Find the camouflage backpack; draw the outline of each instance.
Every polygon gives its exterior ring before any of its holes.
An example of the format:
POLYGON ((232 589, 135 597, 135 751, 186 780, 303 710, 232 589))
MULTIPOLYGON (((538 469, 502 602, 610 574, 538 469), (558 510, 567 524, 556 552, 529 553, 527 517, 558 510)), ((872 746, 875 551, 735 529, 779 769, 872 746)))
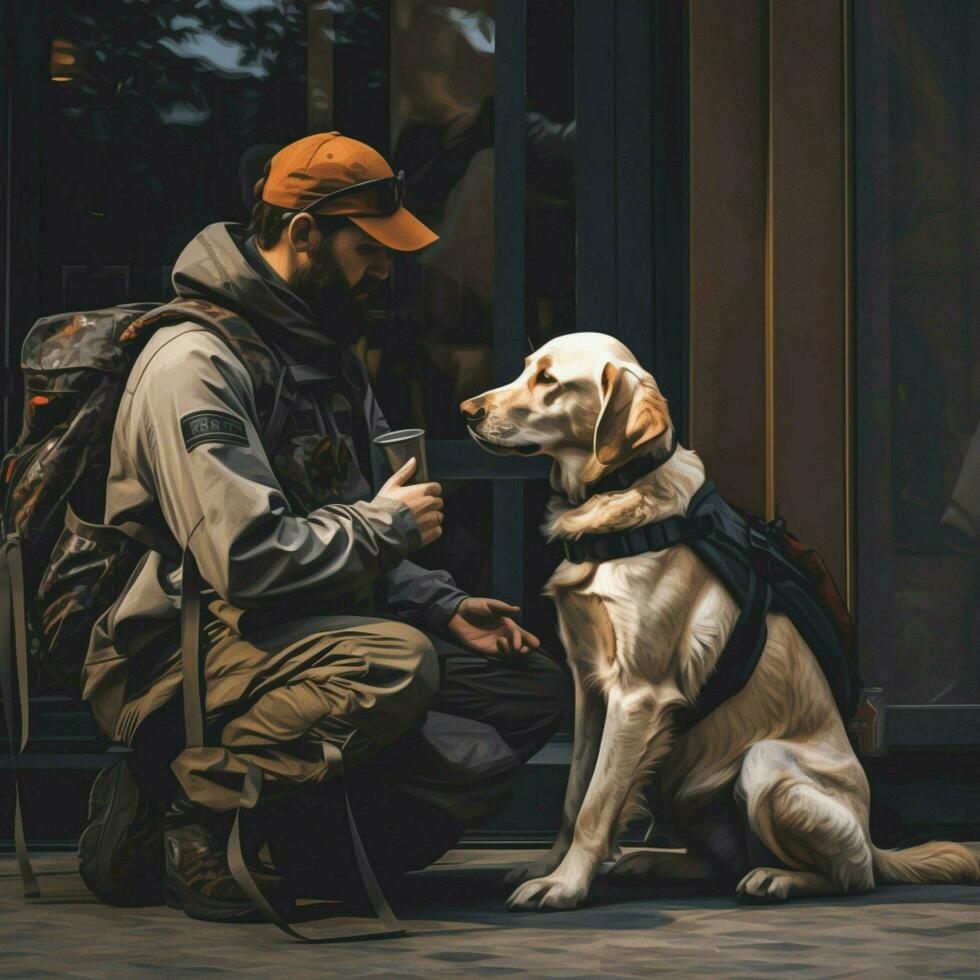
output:
MULTIPOLYGON (((245 366, 251 378, 262 426, 272 419, 281 368, 275 355, 241 317, 204 300, 189 299, 166 304, 132 304, 91 312, 54 315, 35 322, 21 348, 25 393, 23 425, 18 440, 2 460, 4 557, 0 578, 9 577, 9 601, 0 603, 12 623, 22 697, 26 692, 28 659, 42 666, 37 680, 58 685, 77 696, 81 666, 94 622, 119 594, 148 544, 159 544, 140 526, 108 527, 102 525, 114 418, 131 366, 151 333, 162 325, 191 320, 220 336, 245 366)), ((8 634, 0 636, 0 646, 9 646, 8 634)))

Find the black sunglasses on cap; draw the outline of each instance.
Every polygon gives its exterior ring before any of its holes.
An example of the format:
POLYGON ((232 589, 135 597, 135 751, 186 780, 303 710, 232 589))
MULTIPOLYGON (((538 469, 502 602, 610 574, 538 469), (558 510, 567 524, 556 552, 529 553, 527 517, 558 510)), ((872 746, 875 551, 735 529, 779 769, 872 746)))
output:
POLYGON ((283 218, 289 218, 294 213, 309 213, 315 216, 336 216, 348 218, 362 217, 364 218, 389 216, 399 210, 404 200, 404 170, 390 177, 376 178, 347 186, 330 192, 315 200, 298 212, 289 212, 283 218), (325 211, 321 210, 324 206, 348 196, 355 196, 360 199, 357 203, 361 209, 356 211, 334 210, 325 211))

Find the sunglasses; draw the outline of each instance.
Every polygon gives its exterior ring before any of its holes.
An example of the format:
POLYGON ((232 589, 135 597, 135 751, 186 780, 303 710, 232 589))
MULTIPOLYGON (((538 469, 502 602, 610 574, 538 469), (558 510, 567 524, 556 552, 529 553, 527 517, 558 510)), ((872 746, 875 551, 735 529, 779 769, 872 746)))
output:
POLYGON ((332 191, 313 201, 301 211, 318 216, 336 215, 349 218, 358 217, 376 217, 389 216, 399 210, 404 200, 404 171, 399 171, 396 176, 377 178, 351 185, 332 191), (359 210, 351 212, 341 210, 324 212, 321 208, 345 197, 356 197, 359 210))

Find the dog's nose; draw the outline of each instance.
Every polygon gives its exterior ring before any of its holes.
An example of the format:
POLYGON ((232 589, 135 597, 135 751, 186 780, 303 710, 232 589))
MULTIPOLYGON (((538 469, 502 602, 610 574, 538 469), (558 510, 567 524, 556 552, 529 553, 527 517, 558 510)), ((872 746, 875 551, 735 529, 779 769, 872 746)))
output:
POLYGON ((465 421, 469 425, 474 425, 481 421, 486 415, 486 410, 483 406, 478 405, 476 399, 470 399, 460 404, 460 410, 464 416, 465 421))

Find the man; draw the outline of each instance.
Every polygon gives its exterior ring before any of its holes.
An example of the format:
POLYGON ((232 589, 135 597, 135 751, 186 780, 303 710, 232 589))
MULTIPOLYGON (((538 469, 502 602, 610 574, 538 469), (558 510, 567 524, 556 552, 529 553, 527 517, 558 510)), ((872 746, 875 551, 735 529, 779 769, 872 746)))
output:
POLYGON ((230 877, 223 849, 248 765, 259 767, 269 802, 256 817, 256 846, 265 834, 284 880, 268 881, 287 898, 350 878, 336 796, 338 757, 351 777, 369 851, 388 875, 427 863, 450 846, 465 828, 502 808, 516 771, 552 734, 561 716, 563 673, 513 617, 519 610, 500 601, 464 595, 448 573, 423 569, 406 558, 441 535, 442 505, 438 483, 410 484, 414 462, 383 481, 372 438, 388 429, 351 345, 358 336, 358 303, 388 277, 388 249, 414 252, 437 238, 401 205, 401 181, 373 148, 335 133, 311 135, 277 152, 259 183, 250 226, 210 225, 187 246, 174 267, 173 283, 180 297, 202 299, 240 315, 273 351, 289 389, 288 414, 274 445, 265 445, 250 373, 220 337, 190 321, 157 329, 136 361, 116 418, 106 502, 106 524, 162 522, 180 546, 190 550, 207 585, 204 659, 207 745, 184 748, 180 740, 177 569, 153 551, 94 631, 84 674, 84 691, 104 732, 135 749, 128 770, 140 795, 121 816, 120 796, 95 783, 88 837, 120 875, 144 876, 143 894, 152 893, 159 818, 165 808, 166 896, 192 916, 225 921, 254 918, 255 909, 230 877), (475 770, 464 749, 468 739, 480 743, 486 764, 475 770), (177 784, 163 778, 169 764, 177 784))

